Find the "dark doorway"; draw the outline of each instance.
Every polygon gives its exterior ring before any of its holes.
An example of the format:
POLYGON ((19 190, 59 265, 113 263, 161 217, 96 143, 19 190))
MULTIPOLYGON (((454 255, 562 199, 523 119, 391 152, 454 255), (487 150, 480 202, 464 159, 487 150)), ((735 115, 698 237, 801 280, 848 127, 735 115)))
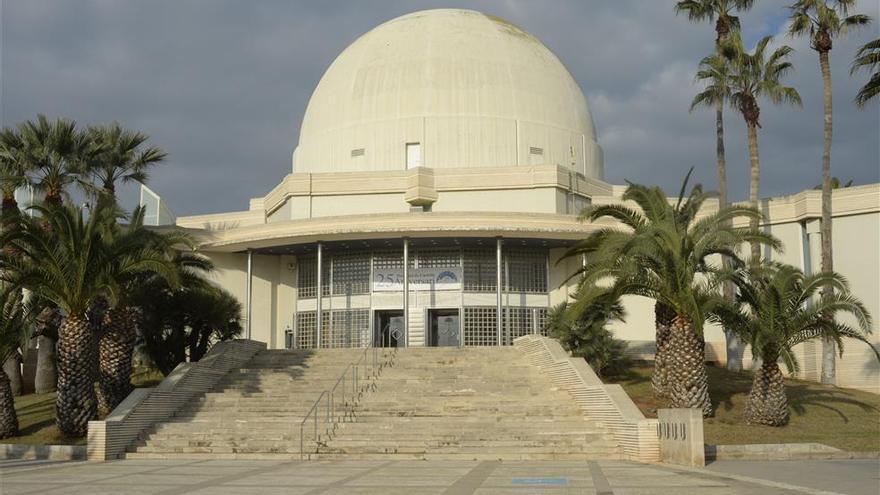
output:
POLYGON ((426 342, 428 346, 435 347, 455 347, 460 346, 460 321, 458 309, 431 309, 428 311, 429 321, 429 330, 426 342))
POLYGON ((404 345, 404 316, 402 310, 383 310, 379 311, 375 311, 374 332, 374 340, 373 345, 376 347, 398 347, 404 345))

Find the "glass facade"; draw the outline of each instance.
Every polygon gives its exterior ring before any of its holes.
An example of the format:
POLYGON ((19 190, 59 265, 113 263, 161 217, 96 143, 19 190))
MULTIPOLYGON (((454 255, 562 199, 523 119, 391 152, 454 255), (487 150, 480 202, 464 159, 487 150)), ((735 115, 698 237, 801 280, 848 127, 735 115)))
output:
MULTIPOLYGON (((403 249, 378 249, 353 253, 325 251, 322 255, 322 292, 325 297, 322 314, 321 347, 361 347, 371 345, 373 321, 370 295, 375 297, 373 273, 403 269, 403 249), (367 296, 360 299, 347 299, 344 308, 332 307, 327 297, 332 296, 367 296)), ((460 343, 465 346, 498 346, 497 305, 486 305, 486 298, 477 294, 496 294, 497 276, 495 240, 490 240, 493 246, 410 248, 409 265, 411 269, 456 269, 462 278, 460 287, 453 292, 460 295, 460 343), (467 300, 480 297, 482 303, 469 305, 467 300)), ((545 248, 502 248, 502 293, 508 296, 546 295, 549 291, 549 251, 545 248)), ((524 335, 542 332, 547 311, 545 307, 506 304, 502 308, 501 344, 510 346, 514 339, 524 335)), ((297 264, 297 299, 303 302, 314 301, 317 293, 317 257, 312 254, 299 256, 297 264)), ((298 348, 316 347, 318 336, 316 330, 316 311, 305 309, 296 312, 294 334, 290 342, 298 348)), ((427 310, 427 306, 414 308, 411 303, 411 312, 427 310)), ((431 322, 423 321, 424 328, 430 327, 431 322)), ((437 291, 449 295, 450 290, 437 291)), ((388 295, 387 289, 380 294, 388 295)))

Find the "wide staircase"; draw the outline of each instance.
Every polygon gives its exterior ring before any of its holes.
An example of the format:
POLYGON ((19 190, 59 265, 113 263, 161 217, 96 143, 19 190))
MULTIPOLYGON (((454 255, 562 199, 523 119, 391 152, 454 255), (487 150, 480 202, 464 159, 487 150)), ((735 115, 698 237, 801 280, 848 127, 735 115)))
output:
POLYGON ((318 457, 327 458, 475 459, 480 460, 574 459, 621 458, 621 452, 608 431, 600 424, 586 418, 568 393, 553 386, 549 378, 536 367, 528 364, 519 350, 511 347, 485 348, 411 348, 398 350, 393 367, 383 372, 376 389, 357 406, 355 421, 343 423, 326 445, 320 448, 318 457))
MULTIPOLYGON (((325 421, 329 403, 325 392, 333 388, 349 364, 363 358, 363 349, 281 350, 261 351, 244 368, 231 372, 212 391, 182 408, 169 420, 154 427, 129 449, 126 458, 312 458, 463 459, 574 459, 621 458, 621 451, 606 428, 586 417, 567 392, 557 389, 540 369, 528 363, 519 349, 510 347, 494 348, 414 348, 382 351, 377 361, 383 365, 377 378, 366 378, 367 370, 362 366, 356 400, 347 399, 349 410, 340 416, 341 399, 334 405, 334 421, 325 421)), ((349 370, 346 386, 354 390, 349 370)))

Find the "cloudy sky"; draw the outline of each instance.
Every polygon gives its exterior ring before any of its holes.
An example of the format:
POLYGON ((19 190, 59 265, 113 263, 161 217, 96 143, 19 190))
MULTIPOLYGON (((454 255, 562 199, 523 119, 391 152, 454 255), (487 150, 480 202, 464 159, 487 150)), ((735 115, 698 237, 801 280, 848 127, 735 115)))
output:
MULTIPOLYGON (((673 0, 558 1, 544 0, 472 1, 361 1, 81 0, 1 0, 0 123, 10 125, 40 113, 68 117, 87 124, 116 120, 152 135, 152 142, 168 151, 170 160, 154 172, 150 186, 164 196, 178 215, 246 209, 249 197, 262 196, 290 171, 290 155, 297 142, 301 118, 313 88, 334 57, 360 35, 383 21, 416 10, 440 7, 466 7, 504 17, 536 35, 565 62, 587 95, 606 157, 606 179, 616 184, 628 180, 659 184, 673 192, 688 168, 695 167, 697 179, 714 188, 714 115, 709 109, 688 114, 689 101, 698 89, 692 82, 697 61, 711 51, 715 33, 710 25, 693 25, 673 14, 673 0)), ((797 49, 793 60, 797 70, 787 81, 802 93, 804 109, 764 107, 760 140, 762 160, 762 196, 793 193, 819 184, 822 122, 821 85, 817 56, 804 41, 785 37, 786 1, 761 0, 753 11, 743 15, 744 36, 750 45, 766 34, 797 49)), ((877 104, 859 112, 850 101, 867 76, 850 78, 847 68, 857 47, 878 36, 877 23, 836 43, 831 56, 835 103, 834 175, 860 184, 880 181, 880 115, 877 104)), ((747 160, 744 123, 730 111, 727 118, 729 180, 732 200, 747 198, 747 160)), ((880 18, 877 1, 861 1, 858 11, 880 18)))

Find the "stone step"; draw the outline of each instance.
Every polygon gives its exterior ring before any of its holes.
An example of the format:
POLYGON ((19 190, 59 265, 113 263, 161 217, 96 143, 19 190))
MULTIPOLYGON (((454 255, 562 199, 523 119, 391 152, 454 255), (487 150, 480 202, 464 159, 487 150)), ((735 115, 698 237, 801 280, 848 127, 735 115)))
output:
MULTIPOLYGON (((364 460, 448 460, 475 461, 493 460, 514 461, 549 460, 584 461, 610 459, 623 459, 622 455, 615 451, 598 451, 587 454, 554 453, 550 454, 518 453, 506 453, 502 455, 491 453, 487 454, 457 453, 396 454, 354 453, 339 454, 335 453, 306 453, 304 458, 311 460, 357 459, 364 460)), ((294 453, 204 453, 162 452, 137 452, 124 454, 126 459, 187 460, 295 460, 301 458, 298 451, 294 453)))

